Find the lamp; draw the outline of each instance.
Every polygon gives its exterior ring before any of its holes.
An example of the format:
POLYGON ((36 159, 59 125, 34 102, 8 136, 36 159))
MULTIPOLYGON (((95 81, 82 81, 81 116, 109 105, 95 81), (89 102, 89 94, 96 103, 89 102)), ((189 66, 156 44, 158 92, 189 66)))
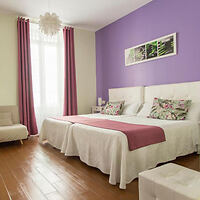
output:
POLYGON ((58 33, 61 27, 61 22, 58 16, 54 13, 50 14, 52 13, 46 12, 44 16, 40 15, 39 28, 40 26, 41 33, 42 31, 45 35, 49 35, 52 36, 58 33))
POLYGON ((102 98, 100 97, 98 97, 98 106, 101 106, 102 104, 102 98))
MULTIPOLYGON (((45 16, 40 15, 39 26, 40 29, 42 33, 46 34, 44 35, 48 35, 52 36, 58 33, 61 27, 61 22, 58 16, 54 13, 47 12, 43 15, 45 16)), ((50 11, 49 0, 48 1, 48 7, 50 11)))

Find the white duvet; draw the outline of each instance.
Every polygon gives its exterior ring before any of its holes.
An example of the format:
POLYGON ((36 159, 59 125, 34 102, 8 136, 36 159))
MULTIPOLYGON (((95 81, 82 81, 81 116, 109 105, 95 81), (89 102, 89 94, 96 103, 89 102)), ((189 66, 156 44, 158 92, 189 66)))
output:
POLYGON ((62 121, 50 118, 48 118, 43 121, 41 129, 39 136, 39 142, 42 143, 47 142, 57 149, 61 149, 63 144, 63 142, 69 130, 69 128, 72 124, 70 122, 62 121))
POLYGON ((132 151, 129 151, 126 135, 118 131, 103 129, 80 124, 72 124, 68 122, 55 120, 56 119, 46 119, 43 123, 40 135, 40 142, 46 140, 53 146, 59 149, 67 156, 79 156, 82 161, 91 166, 98 168, 104 173, 109 175, 109 183, 113 184, 120 183, 120 188, 125 189, 127 184, 137 177, 140 172, 154 167, 159 163, 174 160, 176 157, 189 154, 197 151, 197 146, 199 143, 199 127, 197 122, 186 120, 182 121, 160 120, 131 116, 113 116, 97 114, 93 114, 89 115, 82 115, 84 116, 94 118, 101 118, 114 120, 128 123, 154 125, 163 128, 166 137, 166 141, 158 144, 155 144, 132 151))
POLYGON ((137 177, 140 172, 155 167, 159 163, 170 161, 175 159, 176 157, 186 155, 197 151, 197 146, 199 143, 199 127, 197 122, 187 120, 183 121, 160 120, 130 116, 126 117, 121 117, 111 119, 113 120, 129 123, 151 125, 159 126, 165 131, 166 141, 161 143, 150 145, 133 151, 129 151, 126 135, 118 131, 103 129, 80 124, 75 124, 70 127, 67 140, 63 146, 62 151, 67 156, 79 156, 82 161, 91 166, 98 168, 104 173, 109 175, 109 183, 112 184, 120 183, 120 188, 125 189, 127 184, 137 177))
MULTIPOLYGON (((39 136, 39 141, 40 143, 47 142, 53 146, 54 147, 61 150, 61 149, 64 144, 65 147, 67 142, 68 136, 69 128, 72 124, 72 123, 65 121, 57 120, 52 118, 48 118, 43 121, 41 129, 39 136)), ((86 115, 81 115, 84 116, 92 118, 96 118, 111 119, 125 117, 125 115, 120 116, 116 116, 101 114, 90 114, 86 115)))

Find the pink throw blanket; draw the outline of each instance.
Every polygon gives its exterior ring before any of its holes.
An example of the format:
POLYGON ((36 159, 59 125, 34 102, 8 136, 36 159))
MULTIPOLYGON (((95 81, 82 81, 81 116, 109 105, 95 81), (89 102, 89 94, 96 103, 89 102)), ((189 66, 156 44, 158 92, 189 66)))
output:
POLYGON ((126 135, 127 137, 129 148, 130 151, 143 147, 153 144, 159 143, 165 141, 165 137, 164 130, 161 128, 156 126, 144 125, 133 124, 115 121, 111 120, 103 119, 97 119, 79 116, 63 116, 55 119, 59 120, 66 121, 73 123, 77 123, 91 126, 95 127, 120 131, 126 135))

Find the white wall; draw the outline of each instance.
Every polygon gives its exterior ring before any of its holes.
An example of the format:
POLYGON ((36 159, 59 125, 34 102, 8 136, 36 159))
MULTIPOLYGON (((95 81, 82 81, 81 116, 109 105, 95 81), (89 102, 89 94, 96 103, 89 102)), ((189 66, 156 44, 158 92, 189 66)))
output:
MULTIPOLYGON (((76 68, 77 88, 78 106, 78 110, 79 114, 91 112, 91 106, 96 104, 96 69, 95 46, 95 33, 93 32, 77 29, 75 29, 75 33, 74 37, 75 41, 75 60, 76 68)), ((0 14, 0 105, 12 105, 17 104, 18 100, 17 79, 18 68, 17 57, 18 56, 17 49, 17 16, 13 16, 5 14, 0 14)))
POLYGON ((96 105, 96 68, 95 37, 95 33, 93 32, 77 29, 75 29, 74 39, 75 41, 75 54, 76 74, 77 86, 78 108, 78 112, 79 114, 90 113, 91 111, 91 106, 96 105))
POLYGON ((18 90, 17 89, 17 65, 18 67, 17 60, 17 17, 15 16, 10 15, 0 14, 0 105, 16 105, 18 101, 17 94, 18 90))

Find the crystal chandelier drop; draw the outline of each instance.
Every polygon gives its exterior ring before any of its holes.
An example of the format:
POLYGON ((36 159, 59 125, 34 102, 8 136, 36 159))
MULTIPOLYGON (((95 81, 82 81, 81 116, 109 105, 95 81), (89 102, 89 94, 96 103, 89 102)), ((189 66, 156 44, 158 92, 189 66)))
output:
POLYGON ((50 14, 52 13, 46 12, 44 16, 40 15, 39 25, 41 32, 45 34, 46 35, 52 36, 58 33, 61 27, 61 22, 58 16, 54 13, 50 14))

